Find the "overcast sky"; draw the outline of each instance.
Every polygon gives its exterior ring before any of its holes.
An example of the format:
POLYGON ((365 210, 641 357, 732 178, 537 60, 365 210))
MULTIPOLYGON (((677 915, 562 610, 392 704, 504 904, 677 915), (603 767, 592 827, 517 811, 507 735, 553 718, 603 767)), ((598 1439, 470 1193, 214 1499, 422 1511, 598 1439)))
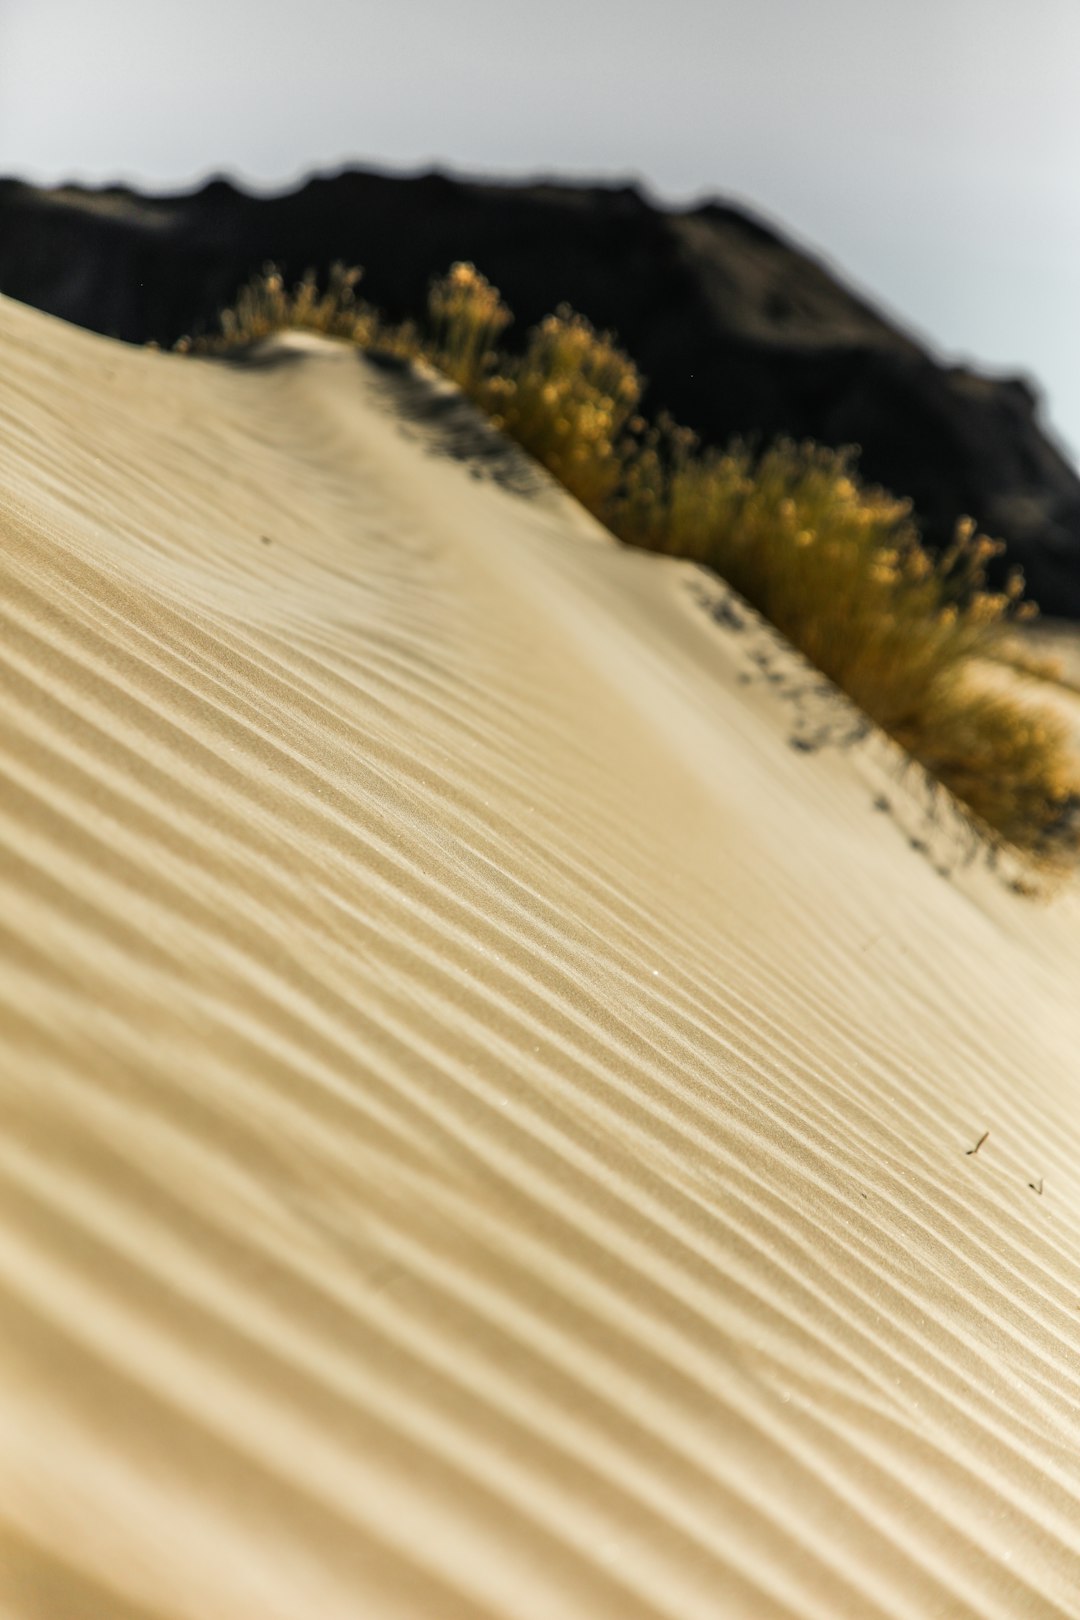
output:
POLYGON ((435 162, 463 172, 634 177, 667 201, 717 195, 746 203, 812 248, 944 355, 1034 377, 1047 394, 1049 424, 1077 452, 1080 446, 1080 0, 618 0, 549 0, 527 7, 510 0, 108 0, 0 0, 0 172, 42 180, 118 180, 171 190, 221 170, 266 187, 351 161, 412 169, 435 162))

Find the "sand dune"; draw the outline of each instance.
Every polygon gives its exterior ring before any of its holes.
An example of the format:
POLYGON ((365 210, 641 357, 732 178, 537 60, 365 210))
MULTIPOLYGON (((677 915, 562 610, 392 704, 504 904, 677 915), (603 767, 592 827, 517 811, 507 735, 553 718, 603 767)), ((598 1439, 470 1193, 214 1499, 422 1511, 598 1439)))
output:
POLYGON ((929 822, 884 744, 793 750, 799 665, 689 566, 624 552, 438 391, 331 347, 290 339, 259 364, 233 366, 127 350, 1 300, 2 534, 0 1132, 0 1581, 5 1615, 53 1620, 491 1620, 1015 1617, 1080 1615, 1080 904, 1023 900, 977 862, 962 869, 959 831, 929 822))

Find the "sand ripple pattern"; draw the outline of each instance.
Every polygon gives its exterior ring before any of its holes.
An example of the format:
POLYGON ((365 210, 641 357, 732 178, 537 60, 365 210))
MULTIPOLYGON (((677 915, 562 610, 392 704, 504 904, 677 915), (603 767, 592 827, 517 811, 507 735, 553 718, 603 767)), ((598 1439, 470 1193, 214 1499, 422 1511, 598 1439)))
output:
POLYGON ((397 416, 390 381, 342 350, 294 346, 285 364, 249 369, 126 350, 5 302, 1 306, 0 954, 0 1607, 24 1620, 917 1620, 1080 1615, 1080 923, 1074 898, 1034 909, 982 876, 948 884, 878 813, 858 759, 790 750, 781 703, 743 674, 739 638, 701 612, 686 568, 617 551, 555 492, 511 493, 432 451, 397 416))

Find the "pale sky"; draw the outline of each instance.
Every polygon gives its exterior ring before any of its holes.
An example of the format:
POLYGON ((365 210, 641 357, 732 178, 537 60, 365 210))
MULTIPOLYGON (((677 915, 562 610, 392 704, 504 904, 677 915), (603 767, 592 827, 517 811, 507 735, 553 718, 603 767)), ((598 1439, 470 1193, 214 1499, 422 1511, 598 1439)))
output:
POLYGON ((0 172, 47 182, 75 179, 174 189, 220 171, 266 188, 348 162, 414 170, 435 163, 463 173, 633 178, 669 202, 713 195, 743 202, 814 251, 946 357, 1033 376, 1048 396, 1048 423, 1062 442, 1080 450, 1080 0, 672 0, 646 5, 630 0, 548 0, 536 7, 492 0, 124 0, 0 0, 0 172))

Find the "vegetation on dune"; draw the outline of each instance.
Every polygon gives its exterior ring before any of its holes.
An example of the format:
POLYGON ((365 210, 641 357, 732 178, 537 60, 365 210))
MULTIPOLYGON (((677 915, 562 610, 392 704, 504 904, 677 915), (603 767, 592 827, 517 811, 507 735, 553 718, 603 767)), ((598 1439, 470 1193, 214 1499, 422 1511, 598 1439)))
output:
POLYGON ((376 323, 372 311, 355 296, 362 270, 335 263, 330 270, 325 289, 320 289, 314 270, 309 272, 290 290, 275 267, 269 266, 240 290, 235 305, 220 312, 220 333, 195 340, 182 338, 176 347, 182 352, 224 353, 251 346, 282 330, 307 330, 369 346, 374 337, 376 323))
POLYGON ((934 558, 923 546, 908 503, 858 479, 852 452, 781 440, 758 454, 739 442, 723 450, 701 448, 694 435, 665 418, 650 426, 639 413, 644 381, 613 338, 564 306, 534 329, 517 357, 498 345, 512 317, 496 290, 470 265, 458 264, 431 285, 427 328, 388 324, 355 296, 360 272, 335 265, 323 292, 310 273, 290 293, 272 267, 249 285, 221 319, 221 333, 188 346, 217 354, 296 326, 348 339, 365 348, 425 359, 450 377, 503 431, 533 455, 624 543, 696 561, 723 577, 955 797, 993 845, 1007 845, 1045 867, 1067 865, 1080 854, 1080 769, 1065 721, 1015 683, 1011 687, 979 679, 980 664, 1025 665, 1011 638, 1012 626, 1036 613, 1015 573, 1000 593, 987 588, 987 564, 1002 548, 964 521, 947 553, 934 558))

